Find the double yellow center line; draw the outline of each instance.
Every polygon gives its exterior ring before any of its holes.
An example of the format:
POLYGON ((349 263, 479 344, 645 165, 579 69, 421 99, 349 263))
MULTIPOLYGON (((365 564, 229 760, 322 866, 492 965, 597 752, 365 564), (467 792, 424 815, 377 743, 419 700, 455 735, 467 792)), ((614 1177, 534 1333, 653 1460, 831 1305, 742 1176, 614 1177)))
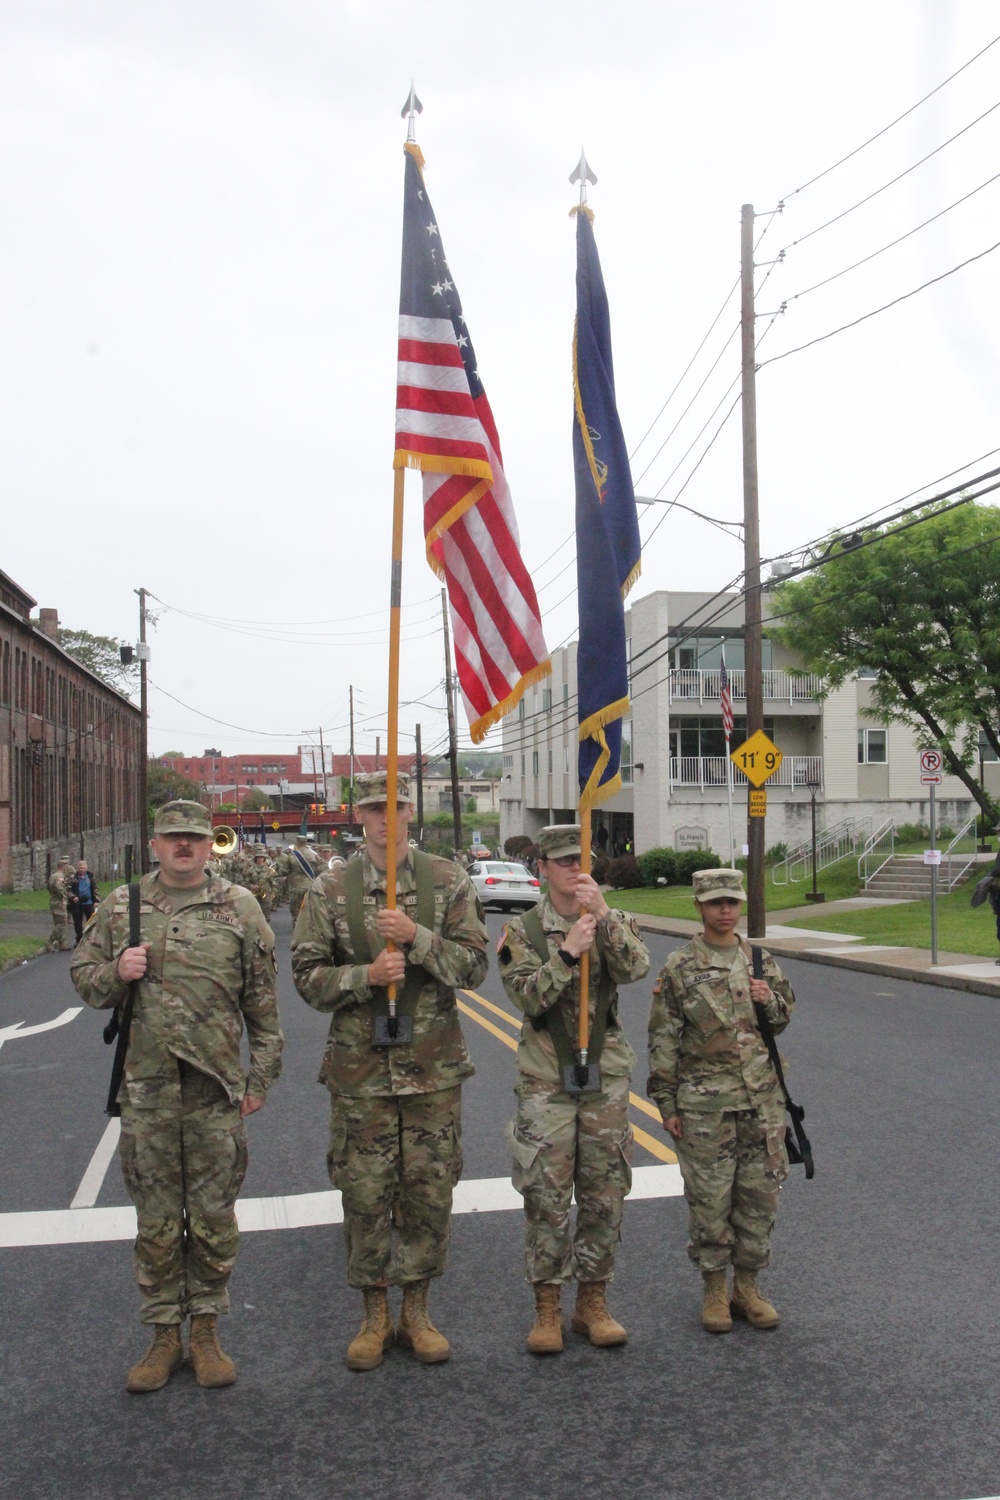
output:
MULTIPOLYGON (((460 1012, 472 1020, 512 1050, 517 1051, 517 1040, 477 1010, 458 999, 456 1003, 460 1012)), ((658 1139, 640 1128, 633 1126, 633 1134, 636 1142, 659 1161, 674 1164, 677 1160, 676 1155, 658 1139)), ((522 1017, 506 1011, 476 992, 464 989, 464 994, 501 1019, 516 1032, 520 1032, 522 1017)), ((660 1123, 660 1112, 647 1101, 630 1091, 629 1098, 630 1105, 660 1123)))

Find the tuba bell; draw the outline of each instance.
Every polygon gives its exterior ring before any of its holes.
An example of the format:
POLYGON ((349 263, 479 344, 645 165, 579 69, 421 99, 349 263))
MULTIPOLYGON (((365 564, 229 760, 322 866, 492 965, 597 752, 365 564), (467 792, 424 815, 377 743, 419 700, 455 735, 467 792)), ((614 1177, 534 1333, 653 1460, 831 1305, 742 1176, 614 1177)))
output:
POLYGON ((238 835, 232 828, 226 825, 220 825, 215 829, 212 844, 212 853, 214 857, 219 858, 230 855, 236 847, 238 842, 238 835))

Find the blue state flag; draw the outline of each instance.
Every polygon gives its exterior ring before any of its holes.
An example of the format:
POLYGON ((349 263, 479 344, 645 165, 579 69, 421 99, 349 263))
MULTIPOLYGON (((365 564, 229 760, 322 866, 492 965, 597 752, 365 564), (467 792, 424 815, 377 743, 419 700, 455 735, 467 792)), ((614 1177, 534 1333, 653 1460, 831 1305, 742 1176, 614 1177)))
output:
POLYGON ((576 493, 576 528, 579 621, 578 686, 580 810, 601 804, 619 790, 622 720, 629 708, 624 598, 641 572, 641 546, 630 466, 616 405, 608 303, 589 210, 584 204, 577 211, 577 314, 574 337, 574 378, 575 418, 573 440, 576 493))

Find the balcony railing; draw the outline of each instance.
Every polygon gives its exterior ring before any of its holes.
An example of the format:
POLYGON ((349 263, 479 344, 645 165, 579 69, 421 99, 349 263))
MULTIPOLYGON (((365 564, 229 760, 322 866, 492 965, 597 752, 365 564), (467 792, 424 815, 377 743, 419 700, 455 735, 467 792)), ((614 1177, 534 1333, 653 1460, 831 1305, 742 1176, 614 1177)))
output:
MULTIPOLYGON (((727 784, 727 765, 732 765, 733 787, 743 787, 749 783, 741 770, 722 756, 714 757, 672 757, 670 761, 670 787, 696 787, 703 790, 725 788, 727 784)), ((823 757, 813 756, 785 756, 777 773, 768 780, 766 787, 805 787, 813 783, 822 784, 823 757)))
MULTIPOLYGON (((720 697, 720 670, 674 669, 669 674, 670 700, 718 705, 720 697)), ((815 699, 822 689, 823 679, 815 674, 797 677, 778 669, 769 669, 763 672, 763 693, 765 701, 796 703, 815 699)), ((729 674, 731 696, 734 701, 745 700, 745 671, 733 670, 729 674)))

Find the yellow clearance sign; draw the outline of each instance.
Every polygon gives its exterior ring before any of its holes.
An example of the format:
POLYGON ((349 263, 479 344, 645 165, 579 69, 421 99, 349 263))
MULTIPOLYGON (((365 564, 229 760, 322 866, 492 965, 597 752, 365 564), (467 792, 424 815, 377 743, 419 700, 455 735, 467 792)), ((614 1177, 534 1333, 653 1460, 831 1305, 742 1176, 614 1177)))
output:
POLYGON ((750 790, 748 796, 748 812, 750 817, 766 817, 767 795, 766 790, 750 790))
POLYGON ((772 776, 777 772, 783 759, 782 754, 766 734, 760 729, 730 754, 730 760, 742 771, 753 786, 759 788, 772 776))

